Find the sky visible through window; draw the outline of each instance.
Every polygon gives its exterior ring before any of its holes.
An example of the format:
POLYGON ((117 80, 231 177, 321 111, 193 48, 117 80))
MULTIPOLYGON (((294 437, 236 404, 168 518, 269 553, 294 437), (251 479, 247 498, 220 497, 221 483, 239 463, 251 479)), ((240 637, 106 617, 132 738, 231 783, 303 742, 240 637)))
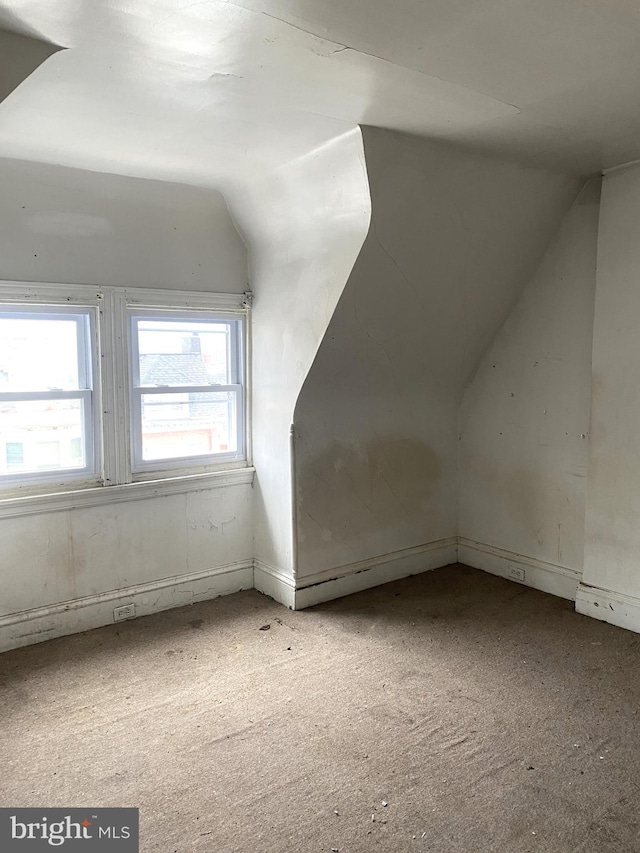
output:
POLYGON ((140 400, 142 423, 142 459, 147 461, 205 456, 215 453, 235 451, 235 431, 234 426, 236 398, 233 392, 215 392, 215 386, 231 384, 233 380, 229 355, 230 324, 219 322, 141 320, 137 321, 139 359, 139 385, 148 387, 182 389, 165 394, 142 394, 140 400), (188 392, 190 386, 201 390, 188 392))
POLYGON ((78 323, 74 320, 61 320, 9 318, 0 318, 0 391, 23 392, 27 391, 68 390, 79 388, 78 365, 78 323))
MULTIPOLYGON (((85 338, 86 315, 28 316, 6 313, 0 316, 0 475, 8 476, 49 471, 78 469, 87 467, 87 447, 84 406, 88 404, 81 394, 85 384, 85 353, 79 352, 85 338), (22 395, 79 391, 76 399, 2 399, 3 394, 22 395)), ((232 325, 224 321, 176 320, 159 318, 136 318, 138 360, 136 385, 140 388, 141 452, 143 461, 200 457, 237 450, 236 424, 238 401, 236 391, 216 391, 217 386, 234 384, 230 347, 232 325), (167 393, 144 394, 145 388, 167 389, 167 393)))
MULTIPOLYGON (((0 400, 0 474, 14 474, 71 468, 85 467, 83 400, 79 399, 57 400, 0 400)), ((78 346, 79 325, 76 318, 58 319, 14 317, 0 317, 0 393, 24 394, 30 392, 72 391, 80 389, 78 346)))

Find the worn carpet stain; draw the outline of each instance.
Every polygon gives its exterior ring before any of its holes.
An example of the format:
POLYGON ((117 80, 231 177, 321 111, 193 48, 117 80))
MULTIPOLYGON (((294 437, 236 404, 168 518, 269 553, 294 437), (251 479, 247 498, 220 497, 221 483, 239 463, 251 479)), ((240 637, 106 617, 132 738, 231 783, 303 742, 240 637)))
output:
POLYGON ((640 646, 636 635, 575 614, 571 604, 459 565, 430 572, 301 612, 289 612, 254 590, 0 655, 0 806, 138 806, 142 853, 299 853, 387 851, 412 853, 556 851, 596 853, 640 851, 640 646))

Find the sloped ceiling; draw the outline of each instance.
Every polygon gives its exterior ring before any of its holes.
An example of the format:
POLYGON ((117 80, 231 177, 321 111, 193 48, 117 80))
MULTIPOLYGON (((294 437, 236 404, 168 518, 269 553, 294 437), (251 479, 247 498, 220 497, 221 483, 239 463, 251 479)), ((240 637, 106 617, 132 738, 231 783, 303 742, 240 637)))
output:
POLYGON ((0 155, 141 176, 219 185, 222 179, 252 174, 296 157, 361 123, 461 143, 532 164, 587 174, 640 156, 640 7, 632 0, 564 0, 429 0, 247 0, 55 0, 4 0, 0 5, 2 25, 71 48, 51 58, 0 106, 0 155))

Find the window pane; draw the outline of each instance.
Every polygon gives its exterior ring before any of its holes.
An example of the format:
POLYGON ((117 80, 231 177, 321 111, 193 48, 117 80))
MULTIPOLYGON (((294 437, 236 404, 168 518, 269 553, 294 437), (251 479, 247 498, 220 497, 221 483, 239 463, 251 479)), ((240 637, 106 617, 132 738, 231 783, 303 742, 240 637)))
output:
POLYGON ((224 322, 176 321, 145 319, 136 321, 138 333, 139 365, 140 385, 160 387, 199 386, 211 384, 233 384, 228 356, 229 346, 230 324, 224 322))
POLYGON ((74 319, 18 318, 5 314, 0 317, 0 391, 10 392, 60 390, 73 390, 79 388, 78 352, 78 322, 74 319))
POLYGON ((49 470, 84 468, 86 464, 84 431, 83 400, 76 400, 0 402, 0 474, 28 473, 49 470))
POLYGON ((236 395, 232 392, 201 392, 193 393, 141 394, 142 418, 142 457, 144 461, 202 456, 219 453, 237 452, 235 423, 236 417, 236 395))
POLYGON ((35 446, 35 459, 38 470, 60 469, 61 449, 59 440, 51 441, 37 442, 35 446))
POLYGON ((24 446, 22 442, 6 442, 5 448, 6 462, 8 470, 15 470, 20 468, 24 461, 24 446))

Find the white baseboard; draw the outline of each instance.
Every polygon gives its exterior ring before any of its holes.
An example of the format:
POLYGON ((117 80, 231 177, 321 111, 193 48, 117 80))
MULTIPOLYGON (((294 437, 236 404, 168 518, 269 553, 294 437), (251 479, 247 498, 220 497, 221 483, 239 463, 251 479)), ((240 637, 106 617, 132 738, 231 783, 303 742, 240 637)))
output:
POLYGON ((254 559, 254 586, 256 590, 270 597, 281 604, 290 609, 295 609, 295 583, 292 577, 258 559, 254 559))
POLYGON ((581 583, 578 588, 576 599, 576 612, 632 631, 640 633, 640 599, 620 593, 591 586, 581 583))
POLYGON ((416 547, 394 552, 360 562, 344 565, 340 567, 297 579, 295 594, 295 609, 300 610, 324 602, 426 571, 448 565, 457 561, 457 537, 452 537, 416 547))
MULTIPOLYGON (((468 565, 567 599, 574 599, 582 576, 577 571, 464 538, 453 537, 293 579, 290 575, 259 560, 247 560, 195 573, 177 576, 0 617, 0 652, 114 623, 113 608, 126 604, 134 603, 136 617, 248 589, 255 588, 288 608, 298 610, 460 561, 468 565), (525 571, 525 580, 521 582, 509 575, 511 567, 525 571)), ((578 612, 640 632, 640 600, 581 585, 575 606, 578 612)))
POLYGON ((141 616, 217 597, 253 587, 253 559, 194 573, 166 578, 151 582, 11 614, 0 618, 0 652, 95 628, 114 623, 113 609, 129 603, 135 604, 135 616, 141 616))
POLYGON ((137 617, 248 589, 255 588, 290 609, 300 609, 456 561, 456 539, 452 538, 338 568, 302 579, 304 586, 297 589, 293 578, 259 560, 248 560, 190 574, 171 577, 138 585, 15 613, 0 617, 0 652, 95 628, 114 623, 113 608, 127 604, 134 604, 137 617))
POLYGON ((577 587, 581 579, 581 573, 569 568, 540 560, 462 537, 458 537, 458 560, 462 563, 538 590, 571 600, 575 600, 577 587), (524 581, 510 574, 511 568, 524 572, 524 581))

